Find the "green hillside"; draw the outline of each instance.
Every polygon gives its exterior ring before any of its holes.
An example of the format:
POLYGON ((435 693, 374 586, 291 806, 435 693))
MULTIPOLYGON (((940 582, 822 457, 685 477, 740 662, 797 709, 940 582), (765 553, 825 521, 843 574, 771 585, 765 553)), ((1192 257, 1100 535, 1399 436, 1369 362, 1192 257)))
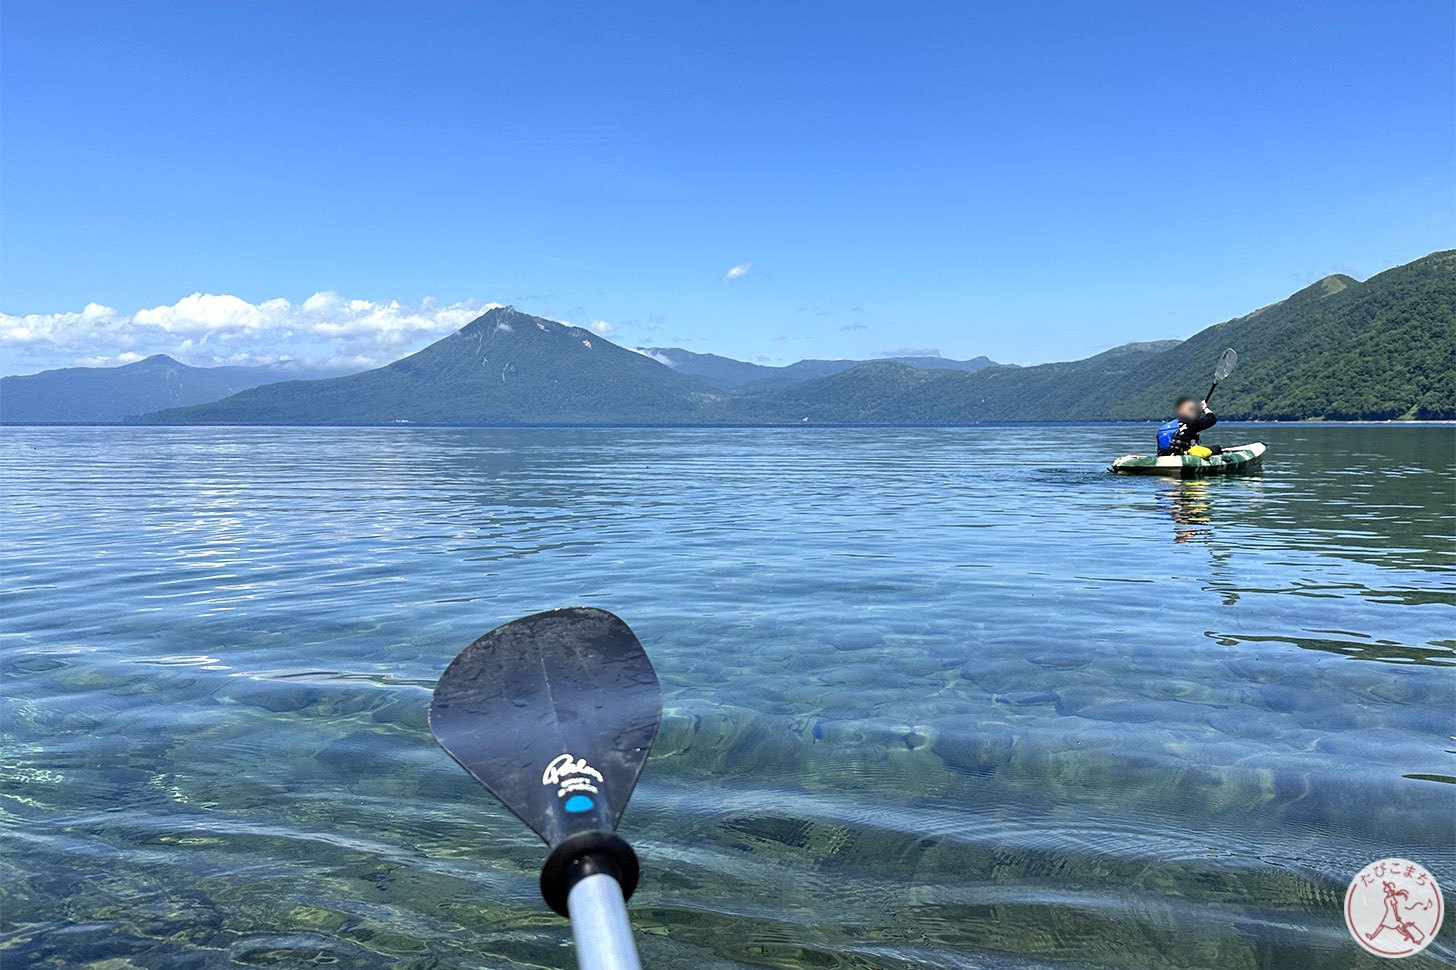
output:
MULTIPOLYGON (((1214 362, 1223 348, 1232 346, 1241 354, 1239 370, 1218 390, 1217 409, 1224 417, 1251 419, 1456 419, 1456 251, 1443 251, 1361 282, 1343 276, 1328 277, 1274 305, 1205 330, 1166 349, 1156 344, 1118 348, 1085 360, 1023 368, 990 368, 971 373, 938 373, 916 383, 879 373, 850 372, 862 402, 847 422, 950 424, 988 421, 1093 420, 1148 420, 1166 417, 1176 396, 1206 392, 1214 362)), ((746 401, 728 401, 722 408, 754 420, 792 422, 807 414, 832 413, 844 398, 843 385, 825 379, 746 401)))
POLYGON ((1229 416, 1268 419, 1335 419, 1456 418, 1456 251, 1443 251, 1359 282, 1345 276, 1327 277, 1282 302, 1199 333, 1166 355, 1167 371, 1142 394, 1129 398, 1123 409, 1113 409, 1111 417, 1143 417, 1163 413, 1168 397, 1188 387, 1197 392, 1220 348, 1231 345, 1240 352, 1240 365, 1232 380, 1218 391, 1219 410, 1229 416))
POLYGON ((880 420, 877 416, 925 385, 936 382, 938 373, 957 373, 916 369, 894 361, 864 363, 842 372, 770 393, 751 395, 723 401, 718 408, 710 409, 705 416, 748 423, 788 421, 826 423, 872 423, 880 420))

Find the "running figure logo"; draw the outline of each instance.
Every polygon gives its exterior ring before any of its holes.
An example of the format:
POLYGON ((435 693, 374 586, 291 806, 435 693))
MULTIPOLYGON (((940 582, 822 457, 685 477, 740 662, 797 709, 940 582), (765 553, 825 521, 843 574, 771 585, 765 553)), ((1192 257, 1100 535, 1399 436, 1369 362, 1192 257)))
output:
POLYGON ((1443 916, 1443 898, 1434 876, 1418 864, 1400 858, 1388 858, 1367 865, 1352 881, 1345 898, 1345 915, 1347 926, 1357 943, 1368 952, 1387 958, 1400 958, 1418 953, 1432 942, 1441 925, 1443 916))

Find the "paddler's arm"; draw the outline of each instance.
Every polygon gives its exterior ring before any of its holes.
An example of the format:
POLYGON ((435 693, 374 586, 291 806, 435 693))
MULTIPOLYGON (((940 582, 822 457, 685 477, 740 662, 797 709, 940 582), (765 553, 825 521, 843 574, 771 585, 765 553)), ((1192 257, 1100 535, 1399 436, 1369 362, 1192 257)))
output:
POLYGON ((1205 402, 1199 402, 1204 414, 1190 422, 1184 424, 1190 434, 1196 435, 1213 427, 1217 422, 1217 416, 1210 410, 1205 402))

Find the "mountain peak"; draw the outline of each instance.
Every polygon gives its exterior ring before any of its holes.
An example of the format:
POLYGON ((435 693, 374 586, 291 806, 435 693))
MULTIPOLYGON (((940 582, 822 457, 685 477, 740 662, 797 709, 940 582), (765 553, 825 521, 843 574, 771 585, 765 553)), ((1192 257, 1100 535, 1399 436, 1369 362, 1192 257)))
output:
POLYGON ((184 364, 165 354, 156 354, 123 365, 99 367, 71 367, 0 379, 0 421, 7 423, 109 423, 163 408, 203 404, 225 398, 238 392, 296 376, 269 366, 229 366, 197 367, 184 364))
POLYGON ((460 329, 462 333, 507 320, 518 313, 514 307, 508 305, 491 307, 460 329))
POLYGON ((1102 359, 1133 354, 1156 354, 1170 349, 1182 343, 1181 339, 1172 338, 1166 339, 1130 342, 1116 346, 1089 359, 1102 359))
POLYGON ((543 423, 602 424, 623 421, 685 420, 717 396, 710 386, 618 345, 586 329, 530 315, 508 307, 494 307, 460 329, 405 358, 376 369, 321 382, 284 382, 192 408, 170 409, 146 417, 166 423, 298 423, 343 424, 443 423, 492 424, 543 423))
POLYGON ((1353 285, 1357 285, 1359 281, 1346 274, 1331 274, 1316 282, 1316 286, 1320 287, 1326 295, 1331 295, 1353 285))
POLYGON ((488 338, 500 334, 532 334, 536 333, 561 334, 577 331, 588 337, 595 336, 583 328, 528 314, 509 305, 492 307, 456 332, 454 336, 467 336, 479 338, 488 338))
POLYGON ((1344 274, 1331 274, 1294 293, 1283 302, 1287 304, 1294 304, 1319 301, 1335 295, 1346 290, 1360 285, 1359 281, 1352 277, 1344 274))

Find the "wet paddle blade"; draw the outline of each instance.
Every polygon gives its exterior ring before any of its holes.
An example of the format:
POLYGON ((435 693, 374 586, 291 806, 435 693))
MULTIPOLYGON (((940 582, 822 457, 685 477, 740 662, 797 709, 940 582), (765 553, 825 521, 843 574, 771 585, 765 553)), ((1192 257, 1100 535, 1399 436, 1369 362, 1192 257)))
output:
POLYGON ((597 608, 568 608, 523 617, 489 632, 470 645, 451 663, 436 685, 430 711, 430 726, 438 742, 455 760, 553 848, 574 835, 615 830, 649 752, 661 714, 661 695, 656 675, 636 636, 622 619, 597 608))
POLYGON ((1222 353, 1217 363, 1214 376, 1214 383, 1221 382, 1231 374, 1237 364, 1238 354, 1230 347, 1222 353))

